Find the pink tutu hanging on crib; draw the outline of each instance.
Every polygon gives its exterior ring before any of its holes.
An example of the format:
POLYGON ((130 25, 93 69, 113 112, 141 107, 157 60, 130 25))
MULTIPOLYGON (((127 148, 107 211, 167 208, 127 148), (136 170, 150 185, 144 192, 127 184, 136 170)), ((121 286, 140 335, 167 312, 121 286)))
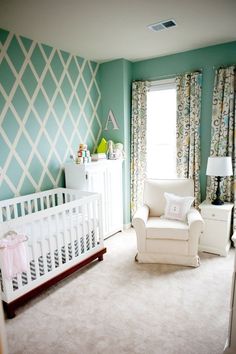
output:
POLYGON ((1 261, 2 271, 4 275, 7 279, 11 279, 19 273, 21 273, 27 270, 27 254, 25 245, 24 241, 27 241, 28 237, 25 235, 18 234, 13 231, 9 231, 3 239, 0 239, 1 261))

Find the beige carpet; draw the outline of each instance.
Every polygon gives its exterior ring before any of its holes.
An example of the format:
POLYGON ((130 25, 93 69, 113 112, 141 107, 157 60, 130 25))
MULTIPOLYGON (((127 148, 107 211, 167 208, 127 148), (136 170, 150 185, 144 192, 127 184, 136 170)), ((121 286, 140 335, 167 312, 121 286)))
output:
POLYGON ((143 265, 135 263, 136 243, 134 230, 123 233, 119 233, 106 241, 108 252, 105 256, 103 262, 95 262, 60 283, 18 310, 16 318, 7 321, 7 331, 9 346, 9 354, 133 354, 222 354, 227 335, 234 250, 232 250, 227 258, 206 254, 201 254, 201 266, 197 269, 178 266, 164 265, 143 265))

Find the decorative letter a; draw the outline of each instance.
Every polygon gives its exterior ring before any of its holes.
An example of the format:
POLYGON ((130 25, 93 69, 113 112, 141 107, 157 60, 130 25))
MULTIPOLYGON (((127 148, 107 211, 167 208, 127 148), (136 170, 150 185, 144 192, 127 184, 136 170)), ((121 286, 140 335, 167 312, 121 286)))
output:
POLYGON ((112 111, 110 110, 108 114, 107 120, 106 123, 104 130, 108 130, 108 124, 111 123, 113 124, 113 130, 118 130, 119 128, 117 121, 112 111))

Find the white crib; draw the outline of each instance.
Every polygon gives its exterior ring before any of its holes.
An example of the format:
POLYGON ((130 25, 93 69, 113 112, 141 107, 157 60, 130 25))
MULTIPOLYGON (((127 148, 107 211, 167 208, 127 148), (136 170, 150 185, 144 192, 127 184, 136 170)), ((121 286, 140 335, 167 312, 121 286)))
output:
POLYGON ((63 188, 59 188, 51 190, 6 200, 0 202, 0 238, 4 237, 8 231, 14 231, 18 233, 27 235, 28 239, 26 242, 27 254, 27 271, 18 274, 12 280, 8 280, 1 265, 1 249, 0 252, 0 283, 2 298, 8 317, 10 318, 15 316, 15 308, 37 294, 44 289, 69 275, 73 272, 97 258, 101 261, 106 250, 103 244, 103 236, 100 194, 85 192, 63 188))

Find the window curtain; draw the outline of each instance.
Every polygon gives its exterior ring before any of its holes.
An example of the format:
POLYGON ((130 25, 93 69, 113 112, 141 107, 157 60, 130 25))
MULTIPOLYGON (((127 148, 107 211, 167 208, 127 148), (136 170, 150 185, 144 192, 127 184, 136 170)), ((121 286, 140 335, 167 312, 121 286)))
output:
MULTIPOLYGON (((221 183, 221 196, 224 201, 233 202, 235 203, 236 199, 236 195, 235 188, 236 184, 235 155, 235 136, 236 132, 235 123, 235 91, 236 77, 235 66, 229 66, 231 67, 217 69, 215 73, 215 77, 213 94, 212 113, 211 136, 211 145, 210 156, 231 156, 233 165, 233 177, 225 177, 221 183)), ((215 192, 217 187, 217 184, 214 177, 208 177, 207 186, 207 199, 213 200, 215 196, 215 192)), ((236 214, 233 218, 236 219, 236 214)))
POLYGON ((200 203, 200 181, 199 177, 200 167, 200 124, 201 102, 202 74, 198 72, 194 72, 178 76, 176 79, 177 99, 177 174, 178 178, 191 178, 194 182, 194 187, 195 205, 197 208, 200 203))
POLYGON ((142 205, 143 197, 143 192, 144 180, 146 176, 146 137, 147 115, 147 100, 148 82, 144 81, 136 81, 132 83, 132 106, 131 129, 131 214, 132 218, 138 208, 142 205))

